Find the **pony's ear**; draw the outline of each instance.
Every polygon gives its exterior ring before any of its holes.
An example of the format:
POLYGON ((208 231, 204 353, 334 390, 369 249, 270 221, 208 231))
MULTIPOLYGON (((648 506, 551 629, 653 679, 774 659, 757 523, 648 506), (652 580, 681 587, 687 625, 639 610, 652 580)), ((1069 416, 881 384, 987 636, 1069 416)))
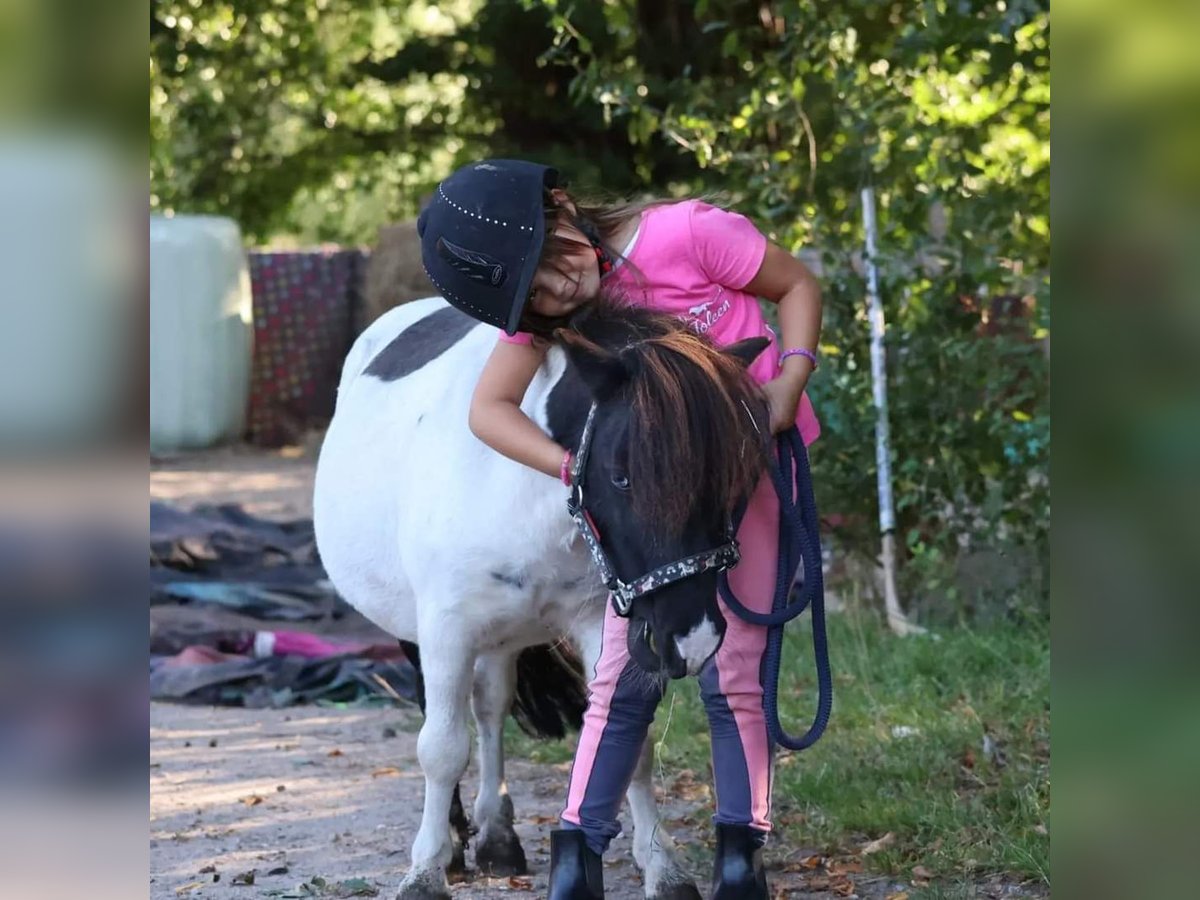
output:
POLYGON ((557 332, 571 363, 579 373, 594 400, 603 401, 611 397, 625 384, 629 377, 629 372, 619 356, 601 348, 592 342, 566 329, 562 329, 557 332))
POLYGON ((755 337, 741 340, 723 349, 724 354, 732 357, 745 367, 749 367, 761 353, 770 343, 769 338, 755 337))

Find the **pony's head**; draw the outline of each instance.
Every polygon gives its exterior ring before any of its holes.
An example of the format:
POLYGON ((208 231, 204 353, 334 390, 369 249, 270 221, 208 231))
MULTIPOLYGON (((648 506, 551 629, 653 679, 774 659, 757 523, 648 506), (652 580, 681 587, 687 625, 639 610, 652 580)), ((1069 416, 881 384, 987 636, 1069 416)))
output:
POLYGON ((574 317, 571 328, 556 335, 591 396, 593 409, 579 475, 584 489, 575 496, 589 516, 585 531, 599 539, 602 561, 622 586, 639 585, 626 596, 630 653, 643 669, 675 678, 696 673, 719 647, 727 626, 717 604, 719 567, 733 550, 732 518, 764 472, 769 433, 763 398, 744 370, 769 343, 765 338, 748 339, 721 351, 673 316, 598 301, 574 317))

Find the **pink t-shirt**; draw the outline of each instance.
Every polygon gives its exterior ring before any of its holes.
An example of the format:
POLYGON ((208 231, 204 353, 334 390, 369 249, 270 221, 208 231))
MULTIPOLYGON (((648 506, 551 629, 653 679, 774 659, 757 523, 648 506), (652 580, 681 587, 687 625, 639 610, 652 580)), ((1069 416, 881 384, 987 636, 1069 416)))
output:
MULTIPOLYGON (((775 335, 766 323, 756 297, 743 289, 757 274, 765 255, 767 240, 746 217, 694 200, 651 207, 643 213, 635 245, 626 253, 631 266, 622 265, 607 277, 608 283, 631 301, 679 316, 694 330, 707 335, 720 347, 749 337, 767 337, 772 341, 751 366, 748 373, 761 385, 777 376, 779 351, 775 335)), ((806 446, 819 436, 820 426, 806 394, 798 409, 797 424, 806 446)), ((512 343, 529 343, 533 337, 525 332, 510 336, 501 331, 501 340, 512 343)))

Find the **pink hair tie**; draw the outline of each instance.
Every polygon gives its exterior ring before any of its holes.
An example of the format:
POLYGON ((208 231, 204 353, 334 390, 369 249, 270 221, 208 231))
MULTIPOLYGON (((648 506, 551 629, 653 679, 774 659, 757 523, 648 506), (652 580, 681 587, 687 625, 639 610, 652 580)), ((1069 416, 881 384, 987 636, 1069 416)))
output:
POLYGON ((560 478, 564 485, 571 487, 571 474, 572 454, 569 449, 565 451, 560 470, 560 478))
POLYGON ((812 362, 814 372, 819 366, 815 352, 802 348, 793 348, 784 351, 780 354, 779 361, 780 368, 786 359, 792 356, 802 356, 808 359, 812 362))

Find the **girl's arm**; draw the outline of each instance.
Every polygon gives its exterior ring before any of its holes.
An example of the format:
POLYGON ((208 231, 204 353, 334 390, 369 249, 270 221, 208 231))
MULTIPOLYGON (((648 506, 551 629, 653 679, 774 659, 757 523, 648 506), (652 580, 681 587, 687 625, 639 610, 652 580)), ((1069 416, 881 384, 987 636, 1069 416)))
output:
MULTIPOLYGON (((768 242, 764 259, 755 277, 746 286, 744 290, 779 304, 780 350, 801 348, 816 352, 820 334, 822 306, 819 286, 814 275, 803 263, 779 247, 768 242)), ((794 423, 797 408, 814 365, 807 357, 794 355, 784 360, 777 378, 762 387, 770 403, 773 433, 784 430, 794 423)))
POLYGON ((483 369, 472 398, 468 425, 478 438, 503 455, 529 467, 558 478, 566 451, 552 439, 519 408, 523 397, 547 352, 547 345, 510 343, 499 341, 483 369))

